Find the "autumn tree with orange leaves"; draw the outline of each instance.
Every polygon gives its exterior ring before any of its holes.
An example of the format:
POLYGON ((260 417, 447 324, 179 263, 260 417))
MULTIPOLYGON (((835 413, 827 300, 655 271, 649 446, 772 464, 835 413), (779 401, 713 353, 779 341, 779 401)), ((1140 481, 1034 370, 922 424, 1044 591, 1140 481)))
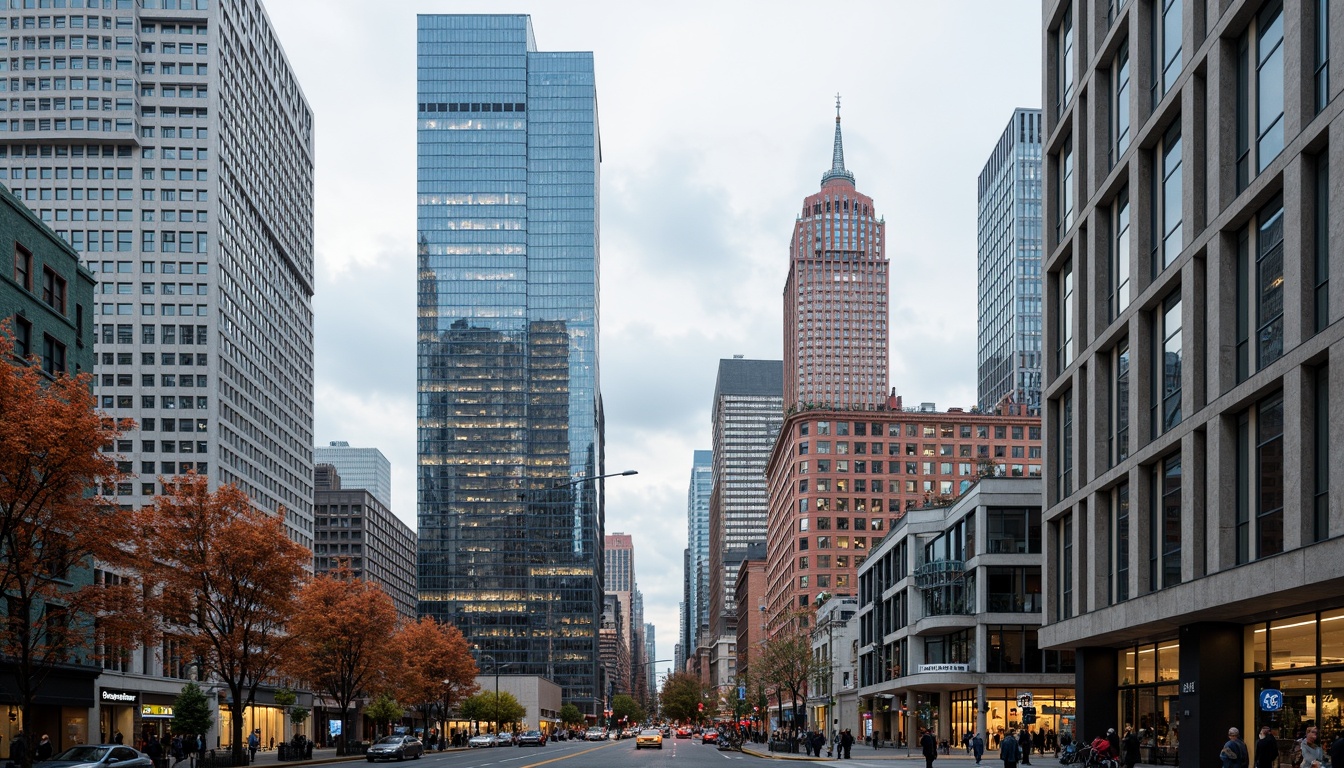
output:
MULTIPOLYGON (((19 363, 6 328, 0 326, 0 592, 7 600, 5 621, 0 622, 0 655, 4 656, 3 676, 12 678, 20 706, 20 728, 31 731, 27 718, 37 692, 57 665, 95 660, 95 640, 118 648, 130 643, 136 632, 133 612, 118 611, 134 600, 129 585, 107 585, 93 578, 94 560, 111 565, 126 561, 126 546, 136 539, 131 514, 95 492, 99 483, 113 487, 119 478, 114 456, 101 450, 134 423, 112 421, 97 414, 88 375, 47 377, 35 360, 19 363)), ((17 756, 25 768, 32 763, 30 753, 17 756)))
POLYGON ((387 642, 397 626, 397 614, 392 600, 378 584, 353 577, 349 570, 340 570, 315 576, 300 593, 301 609, 288 624, 294 642, 285 667, 290 674, 333 700, 341 711, 342 739, 338 744, 338 754, 344 754, 344 745, 350 734, 348 719, 351 706, 358 699, 370 694, 388 692, 393 686, 392 676, 399 663, 396 644, 387 642))
POLYGON ((165 492, 141 512, 143 528, 139 553, 147 594, 147 614, 160 620, 160 629, 183 640, 205 673, 212 673, 228 690, 234 765, 244 764, 243 711, 254 702, 259 686, 274 679, 291 638, 284 626, 297 611, 296 595, 312 555, 308 549, 291 541, 284 528, 284 507, 272 514, 256 508, 244 492, 229 484, 212 491, 207 477, 193 473, 164 480, 165 492))
POLYGON ((393 640, 401 662, 394 678, 396 700, 420 713, 424 721, 424 730, 428 734, 430 719, 437 709, 446 726, 452 707, 480 690, 476 680, 479 671, 465 639, 459 630, 451 624, 442 624, 428 616, 404 625, 393 640))

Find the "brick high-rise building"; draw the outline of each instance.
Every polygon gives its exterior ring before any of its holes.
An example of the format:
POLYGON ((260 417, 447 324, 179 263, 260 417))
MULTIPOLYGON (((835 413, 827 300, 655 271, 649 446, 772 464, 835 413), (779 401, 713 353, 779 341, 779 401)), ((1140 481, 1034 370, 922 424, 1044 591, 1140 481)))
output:
POLYGON ((786 419, 769 461, 768 610, 772 628, 792 611, 808 608, 819 594, 856 595, 855 573, 873 546, 891 530, 908 509, 945 502, 962 495, 984 474, 1030 477, 1042 476, 1041 425, 1039 417, 987 415, 955 409, 940 413, 930 404, 903 410, 900 399, 895 397, 887 410, 870 412, 814 410, 792 414, 786 419))
POLYGON ((832 166, 822 177, 820 190, 805 199, 790 242, 790 266, 784 293, 784 402, 787 408, 811 404, 844 409, 875 409, 886 404, 889 365, 888 316, 889 269, 884 247, 885 223, 876 213, 873 199, 856 191, 853 173, 845 169, 838 100, 832 166))

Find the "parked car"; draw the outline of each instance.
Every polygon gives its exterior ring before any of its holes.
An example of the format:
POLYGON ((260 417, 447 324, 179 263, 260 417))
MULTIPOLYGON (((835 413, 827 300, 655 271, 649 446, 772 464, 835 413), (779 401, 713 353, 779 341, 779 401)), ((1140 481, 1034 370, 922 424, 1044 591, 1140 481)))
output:
POLYGON ((661 750, 663 738, 662 732, 657 729, 650 728, 639 732, 636 738, 636 749, 647 747, 655 747, 661 750))
POLYGON ((468 742, 469 748, 477 748, 496 747, 495 737, 490 734, 481 734, 471 738, 468 742))
POLYGON ((501 732, 496 735, 496 744, 499 746, 514 746, 513 735, 509 732, 501 732))
POLYGON ((146 755, 130 747, 112 744, 108 745, 86 745, 72 747, 38 764, 47 768, 104 768, 114 763, 120 768, 153 768, 153 761, 146 755))
POLYGON ((544 746, 547 740, 546 736, 542 731, 533 730, 521 733, 518 737, 516 741, 518 747, 527 746, 544 746))
POLYGON ((424 746, 416 736, 402 735, 385 736, 370 746, 366 752, 367 762, 374 762, 381 759, 394 759, 401 761, 410 758, 418 759, 423 756, 424 746))
POLYGON ((586 741, 602 741, 606 739, 606 734, 603 728, 598 727, 594 727, 587 730, 584 737, 586 741))
POLYGON ((718 742, 718 732, 713 730, 705 730, 701 736, 703 744, 713 744, 718 742))

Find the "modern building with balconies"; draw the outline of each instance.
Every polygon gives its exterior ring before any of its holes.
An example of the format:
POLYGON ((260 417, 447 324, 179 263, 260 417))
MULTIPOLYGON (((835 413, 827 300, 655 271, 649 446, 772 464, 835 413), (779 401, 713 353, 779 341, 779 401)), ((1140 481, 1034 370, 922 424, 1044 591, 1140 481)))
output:
POLYGON ((1072 651, 1041 651, 1036 636, 1042 620, 1041 480, 1034 478, 984 477, 953 504, 908 510, 858 569, 858 724, 839 724, 891 741, 918 739, 918 729, 932 728, 939 739, 956 744, 967 730, 1000 736, 1010 729, 1071 731, 1074 712, 1074 663, 1072 651), (1018 705, 1023 693, 1033 700, 1034 717, 1018 705))

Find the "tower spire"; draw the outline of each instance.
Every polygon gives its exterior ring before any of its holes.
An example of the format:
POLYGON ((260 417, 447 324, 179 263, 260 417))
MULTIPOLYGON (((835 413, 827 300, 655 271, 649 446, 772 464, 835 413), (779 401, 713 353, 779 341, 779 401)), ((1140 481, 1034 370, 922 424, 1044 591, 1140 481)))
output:
POLYGON ((844 163, 840 110, 841 102, 840 94, 836 93, 836 122, 833 149, 833 161, 831 169, 822 176, 822 185, 833 179, 841 179, 846 180, 852 185, 854 181, 854 175, 845 168, 844 163))

